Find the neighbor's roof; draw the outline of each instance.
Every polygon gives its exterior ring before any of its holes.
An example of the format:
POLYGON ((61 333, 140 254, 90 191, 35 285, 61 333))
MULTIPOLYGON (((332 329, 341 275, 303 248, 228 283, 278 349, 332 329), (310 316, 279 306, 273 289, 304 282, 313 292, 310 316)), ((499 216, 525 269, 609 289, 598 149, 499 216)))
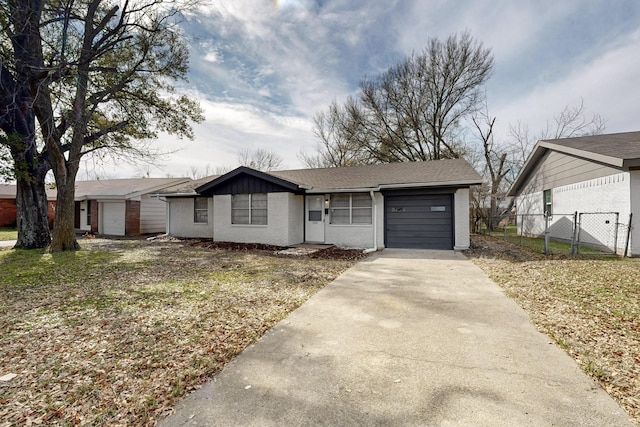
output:
MULTIPOLYGON (((12 199, 16 198, 17 189, 17 185, 13 184, 8 184, 2 183, 0 186, 0 198, 7 199, 7 198, 12 199)), ((51 189, 48 184, 45 184, 45 189, 47 196, 47 200, 55 200, 57 195, 56 189, 51 189)))
POLYGON ((195 180, 190 179, 184 182, 164 188, 156 192, 159 196, 172 195, 172 196, 187 195, 192 196, 197 194, 194 189, 209 182, 219 177, 221 175, 212 175, 206 177, 195 180))
POLYGON ((135 179, 112 179, 85 181, 76 181, 75 198, 78 199, 116 199, 136 197, 144 194, 155 193, 164 188, 189 181, 189 178, 137 178, 135 179))
POLYGON ((526 162, 507 194, 513 196, 518 192, 538 163, 548 151, 554 151, 577 157, 623 170, 627 170, 631 167, 640 167, 640 131, 622 133, 595 135, 538 141, 526 162))
POLYGON ((307 193, 322 193, 326 192, 378 190, 386 188, 430 187, 441 186, 466 186, 480 184, 483 180, 474 169, 463 159, 446 160, 368 165, 326 168, 289 170, 266 172, 254 171, 245 167, 241 167, 223 175, 197 185, 189 182, 189 187, 200 192, 207 190, 234 177, 240 173, 249 173, 265 179, 272 177, 282 180, 307 193))

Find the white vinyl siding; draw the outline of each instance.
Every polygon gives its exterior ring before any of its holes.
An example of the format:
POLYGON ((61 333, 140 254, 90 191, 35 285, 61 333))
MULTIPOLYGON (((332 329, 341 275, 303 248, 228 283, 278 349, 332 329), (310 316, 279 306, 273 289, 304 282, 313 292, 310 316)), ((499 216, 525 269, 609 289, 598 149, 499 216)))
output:
POLYGON ((232 195, 232 224, 242 224, 263 225, 267 225, 268 212, 267 193, 256 193, 254 194, 240 194, 232 195))
POLYGON ((330 224, 372 224, 372 202, 369 194, 334 194, 330 196, 330 224))
POLYGON ((142 234, 151 233, 158 233, 166 231, 166 203, 156 197, 152 197, 147 194, 141 197, 140 212, 140 231, 142 234))

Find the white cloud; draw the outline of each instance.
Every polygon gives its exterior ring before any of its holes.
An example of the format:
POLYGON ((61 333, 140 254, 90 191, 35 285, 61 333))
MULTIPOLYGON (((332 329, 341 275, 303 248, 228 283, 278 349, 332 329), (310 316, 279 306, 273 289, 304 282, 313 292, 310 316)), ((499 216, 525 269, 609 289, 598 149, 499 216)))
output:
POLYGON ((640 29, 626 37, 616 40, 604 49, 601 55, 579 64, 569 73, 549 82, 544 82, 536 86, 530 91, 514 98, 494 111, 500 122, 500 130, 505 134, 508 123, 520 121, 529 125, 532 130, 543 128, 546 122, 568 105, 575 105, 583 99, 587 110, 601 115, 607 120, 607 132, 637 131, 640 127, 637 117, 638 101, 640 97, 640 86, 634 83, 640 73, 640 35, 640 29))

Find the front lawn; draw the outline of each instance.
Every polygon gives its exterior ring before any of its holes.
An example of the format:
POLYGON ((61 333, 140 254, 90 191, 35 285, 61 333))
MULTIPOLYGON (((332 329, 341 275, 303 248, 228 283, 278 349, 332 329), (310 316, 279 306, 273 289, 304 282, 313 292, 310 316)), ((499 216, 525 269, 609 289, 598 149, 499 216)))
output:
POLYGON ((0 228, 0 241, 15 240, 17 240, 17 230, 8 228, 0 228))
POLYGON ((476 264, 482 269, 527 311, 536 326, 554 339, 556 343, 575 359, 586 373, 599 382, 608 393, 618 401, 640 427, 640 259, 594 258, 545 257, 538 254, 527 252, 521 248, 503 240, 487 236, 473 236, 472 248, 468 253, 476 264))
POLYGON ((184 242, 111 241, 96 239, 80 241, 84 249, 75 253, 50 254, 45 251, 0 250, 0 377, 12 373, 18 376, 0 384, 0 425, 58 424, 63 425, 150 425, 168 412, 176 399, 197 387, 249 344, 351 265, 355 261, 278 257, 267 251, 235 251, 195 247, 184 242))

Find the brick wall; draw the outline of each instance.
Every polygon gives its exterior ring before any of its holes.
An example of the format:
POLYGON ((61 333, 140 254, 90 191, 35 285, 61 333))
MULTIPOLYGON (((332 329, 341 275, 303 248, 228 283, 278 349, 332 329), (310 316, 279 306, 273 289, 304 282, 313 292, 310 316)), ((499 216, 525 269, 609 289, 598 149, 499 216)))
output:
POLYGON ((0 199, 0 227, 16 227, 16 208, 15 199, 0 199))
POLYGON ((138 201, 127 200, 125 210, 125 235, 129 236, 132 235, 140 235, 140 202, 138 201))
POLYGON ((98 223, 99 225, 98 217, 99 213, 98 212, 98 201, 94 200, 91 200, 87 202, 90 203, 91 215, 91 221, 90 228, 91 232, 98 233, 98 223))
POLYGON ((49 228, 53 228, 54 221, 55 217, 56 205, 56 201, 48 201, 48 220, 49 228))

